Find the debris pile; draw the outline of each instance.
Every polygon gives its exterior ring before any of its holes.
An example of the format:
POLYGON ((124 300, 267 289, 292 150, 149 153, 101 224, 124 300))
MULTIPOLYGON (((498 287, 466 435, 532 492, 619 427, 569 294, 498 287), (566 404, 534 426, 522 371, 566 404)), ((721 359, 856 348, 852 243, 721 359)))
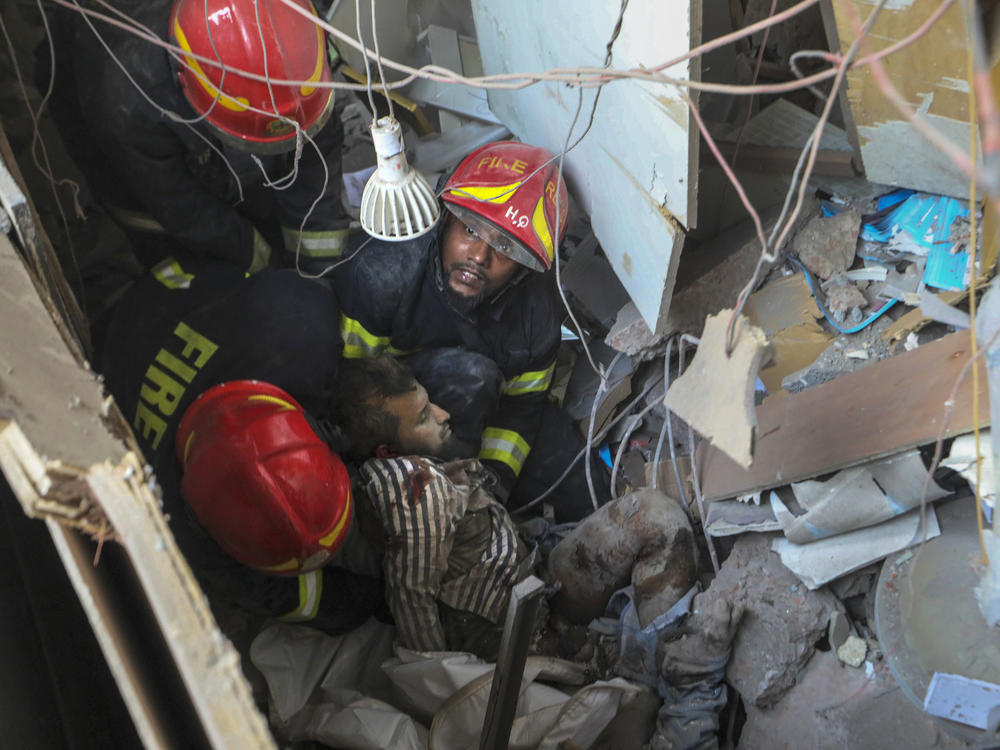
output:
MULTIPOLYGON (((760 251, 749 223, 723 233, 730 253, 710 264, 698 252, 712 253, 716 239, 694 253, 693 274, 681 268, 670 314, 655 334, 630 303, 623 305, 611 326, 596 325, 608 315, 587 315, 586 339, 602 341, 623 356, 605 373, 618 405, 592 436, 614 469, 618 491, 653 483, 687 503, 702 550, 702 588, 742 613, 719 686, 730 689, 717 736, 735 747, 882 747, 889 726, 896 744, 924 747, 965 747, 988 736, 952 721, 941 724, 922 703, 929 682, 906 672, 888 654, 911 650, 898 631, 881 633, 874 599, 881 579, 884 603, 911 582, 883 561, 903 565, 931 543, 954 544, 955 526, 936 507, 974 515, 977 480, 988 521, 992 510, 993 485, 988 431, 979 436, 984 464, 976 480, 972 428, 989 423, 983 367, 976 414, 968 357, 968 209, 961 200, 887 188, 879 195, 859 201, 820 190, 779 261, 771 265, 736 314, 722 302, 736 299, 760 251), (652 373, 659 375, 652 397, 665 397, 665 408, 644 394, 652 373), (734 331, 731 353, 725 344, 728 331, 734 331), (738 353, 753 340, 752 355, 738 353)), ((653 747, 687 747, 661 723, 653 747)), ((564 286, 575 308, 586 304, 572 280, 564 286)), ((995 689, 1000 671, 974 674, 995 689)), ((591 374, 587 397, 597 396, 601 378, 591 374)), ((992 276, 993 267, 978 267, 980 285, 992 276)), ((995 248, 981 248, 977 257, 995 258, 995 248)), ((583 435, 590 416, 579 410, 583 435)))

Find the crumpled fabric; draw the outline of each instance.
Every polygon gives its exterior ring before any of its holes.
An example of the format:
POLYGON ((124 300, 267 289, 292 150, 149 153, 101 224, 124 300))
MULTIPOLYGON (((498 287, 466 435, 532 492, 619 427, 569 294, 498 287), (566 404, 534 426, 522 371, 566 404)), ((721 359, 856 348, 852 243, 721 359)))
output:
POLYGON ((723 656, 709 660, 689 673, 690 684, 680 687, 673 685, 664 678, 659 681, 658 691, 663 703, 657 717, 657 729, 650 742, 650 750, 715 750, 718 746, 719 714, 726 705, 728 696, 727 688, 723 681, 729 657, 729 651, 723 656))
POLYGON ((378 747, 404 750, 426 750, 427 729, 390 703, 393 695, 391 684, 378 665, 392 655, 393 627, 371 619, 360 627, 342 636, 329 636, 312 628, 286 624, 275 624, 265 629, 255 638, 250 651, 251 659, 268 683, 271 726, 282 740, 288 742, 313 741, 342 750, 373 750, 378 747))
POLYGON ((734 604, 711 589, 694 597, 691 617, 683 625, 683 636, 661 643, 658 655, 662 667, 658 690, 663 702, 657 717, 656 730, 649 744, 650 750, 715 750, 718 746, 719 714, 727 702, 727 689, 724 683, 725 671, 731 652, 731 645, 744 611, 742 604, 734 604))
MULTIPOLYGON (((417 652, 393 646, 394 628, 372 620, 348 635, 332 637, 305 626, 277 624, 262 630, 251 647, 251 660, 268 681, 271 725, 282 743, 313 742, 340 750, 445 750, 477 746, 491 687, 494 665, 462 652, 417 652)), ((556 658, 531 656, 527 659, 509 745, 513 750, 556 750, 560 747, 591 748, 619 716, 633 726, 652 727, 658 702, 650 689, 619 679, 593 682, 585 666, 556 658)))
POLYGON ((614 668, 615 673, 653 688, 657 687, 660 680, 660 668, 656 653, 659 642, 677 630, 689 613, 692 600, 698 590, 697 584, 689 590, 671 609, 657 617, 645 628, 640 627, 632 586, 625 587, 614 594, 608 604, 608 611, 619 612, 619 657, 614 668))

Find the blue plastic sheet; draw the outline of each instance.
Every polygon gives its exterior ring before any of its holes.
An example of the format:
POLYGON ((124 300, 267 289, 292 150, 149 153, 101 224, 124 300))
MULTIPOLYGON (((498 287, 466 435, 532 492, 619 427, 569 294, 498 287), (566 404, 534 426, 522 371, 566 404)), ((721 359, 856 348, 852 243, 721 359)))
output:
POLYGON ((879 242, 886 242, 903 230, 919 245, 928 249, 944 246, 946 250, 951 248, 950 231, 954 220, 959 217, 967 217, 969 213, 966 203, 950 197, 920 193, 913 193, 897 204, 890 203, 891 209, 883 214, 881 211, 863 224, 862 237, 867 240, 879 242))

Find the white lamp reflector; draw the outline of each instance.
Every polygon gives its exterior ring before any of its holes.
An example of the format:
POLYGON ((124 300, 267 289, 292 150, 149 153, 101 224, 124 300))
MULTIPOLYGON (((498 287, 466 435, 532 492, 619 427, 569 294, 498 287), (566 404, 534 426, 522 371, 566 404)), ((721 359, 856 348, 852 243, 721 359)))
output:
POLYGON ((360 223, 365 232, 376 238, 391 241, 401 241, 416 238, 428 232, 436 223, 440 214, 439 203, 423 176, 409 166, 406 159, 400 124, 393 117, 382 117, 371 128, 378 166, 365 186, 361 202, 360 223))

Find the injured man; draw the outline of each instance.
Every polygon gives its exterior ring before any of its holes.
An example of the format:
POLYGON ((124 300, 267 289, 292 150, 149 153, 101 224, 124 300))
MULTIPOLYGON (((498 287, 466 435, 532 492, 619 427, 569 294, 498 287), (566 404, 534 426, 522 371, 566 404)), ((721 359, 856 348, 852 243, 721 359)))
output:
MULTIPOLYGON (((373 358, 342 361, 331 415, 346 435, 350 453, 360 464, 354 520, 382 558, 388 604, 396 624, 398 644, 417 651, 469 651, 489 660, 496 657, 503 620, 512 587, 530 573, 537 560, 520 538, 511 517, 491 491, 496 478, 476 459, 454 457, 448 413, 429 401, 427 393, 405 366, 388 355, 373 358)), ((584 624, 602 615, 612 593, 632 583, 638 616, 643 627, 678 601, 696 582, 695 546, 690 523, 679 502, 655 490, 641 490, 607 504, 590 515, 552 549, 547 561, 548 580, 556 585, 550 604, 553 617, 569 624, 584 624)))

